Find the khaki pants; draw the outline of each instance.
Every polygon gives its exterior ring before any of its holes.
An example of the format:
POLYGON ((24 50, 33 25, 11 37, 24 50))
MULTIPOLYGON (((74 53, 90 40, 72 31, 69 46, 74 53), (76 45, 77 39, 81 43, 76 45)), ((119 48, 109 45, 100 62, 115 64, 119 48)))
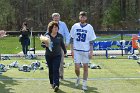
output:
POLYGON ((140 47, 138 47, 139 54, 140 56, 140 47))
POLYGON ((61 51, 61 55, 62 53, 61 59, 59 71, 59 76, 63 76, 64 78, 63 74, 64 76, 64 66, 63 68, 64 62, 64 53, 62 48, 61 51))

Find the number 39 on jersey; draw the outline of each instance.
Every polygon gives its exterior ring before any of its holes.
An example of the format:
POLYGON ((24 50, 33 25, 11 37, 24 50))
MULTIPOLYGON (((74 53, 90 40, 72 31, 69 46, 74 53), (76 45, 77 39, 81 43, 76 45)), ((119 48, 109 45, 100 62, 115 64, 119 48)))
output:
POLYGON ((87 30, 80 29, 76 29, 76 33, 77 37, 76 40, 80 42, 85 42, 86 40, 86 36, 87 30))

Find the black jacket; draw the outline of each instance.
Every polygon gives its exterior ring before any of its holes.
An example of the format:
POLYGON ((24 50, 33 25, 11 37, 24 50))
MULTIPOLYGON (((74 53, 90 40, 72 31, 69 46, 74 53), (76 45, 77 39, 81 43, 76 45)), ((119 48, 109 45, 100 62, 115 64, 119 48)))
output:
POLYGON ((30 30, 28 28, 27 31, 24 31, 20 30, 20 32, 22 36, 22 37, 19 38, 19 42, 20 41, 22 45, 30 45, 30 38, 29 40, 30 30))
POLYGON ((23 40, 25 38, 29 38, 30 32, 30 31, 27 27, 27 31, 24 31, 20 30, 21 36, 22 34, 23 40))
POLYGON ((45 55, 52 56, 56 56, 61 55, 61 47, 63 50, 65 55, 67 52, 67 51, 65 47, 65 45, 63 41, 63 36, 61 34, 57 33, 58 34, 54 37, 51 36, 50 33, 47 33, 47 35, 49 35, 51 40, 52 46, 52 50, 51 52, 47 46, 46 48, 44 44, 42 44, 42 47, 45 47, 46 49, 45 55))

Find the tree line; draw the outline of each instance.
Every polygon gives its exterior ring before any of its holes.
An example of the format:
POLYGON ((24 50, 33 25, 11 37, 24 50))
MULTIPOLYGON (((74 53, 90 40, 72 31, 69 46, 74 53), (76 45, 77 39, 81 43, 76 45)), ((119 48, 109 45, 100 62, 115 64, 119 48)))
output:
POLYGON ((68 26, 69 30, 75 22, 78 22, 78 15, 81 10, 87 11, 88 13, 88 23, 92 24, 93 25, 95 30, 118 30, 122 29, 123 30, 127 29, 134 30, 139 29, 140 25, 140 0, 0 0, 0 12, 1 10, 0 17, 0 29, 9 30, 19 30, 21 26, 21 24, 26 20, 29 26, 29 27, 33 27, 33 30, 45 30, 47 26, 48 23, 52 20, 51 15, 51 14, 55 12, 59 12, 61 16, 61 20, 65 22, 68 26))

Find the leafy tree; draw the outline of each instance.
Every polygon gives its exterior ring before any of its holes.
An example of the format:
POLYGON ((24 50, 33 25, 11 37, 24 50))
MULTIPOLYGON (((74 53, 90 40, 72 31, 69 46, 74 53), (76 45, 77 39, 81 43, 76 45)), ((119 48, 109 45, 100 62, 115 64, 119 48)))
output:
POLYGON ((0 0, 0 12, 1 10, 0 17, 0 29, 8 30, 12 29, 12 26, 11 26, 14 22, 15 18, 14 15, 14 11, 11 5, 10 4, 9 0, 0 0))
POLYGON ((119 4, 120 6, 119 2, 120 4, 119 0, 113 0, 113 1, 110 7, 107 8, 109 9, 106 9, 105 13, 104 11, 103 21, 103 25, 110 25, 118 23, 121 21, 121 18, 120 14, 121 16, 120 12, 120 8, 119 4))

